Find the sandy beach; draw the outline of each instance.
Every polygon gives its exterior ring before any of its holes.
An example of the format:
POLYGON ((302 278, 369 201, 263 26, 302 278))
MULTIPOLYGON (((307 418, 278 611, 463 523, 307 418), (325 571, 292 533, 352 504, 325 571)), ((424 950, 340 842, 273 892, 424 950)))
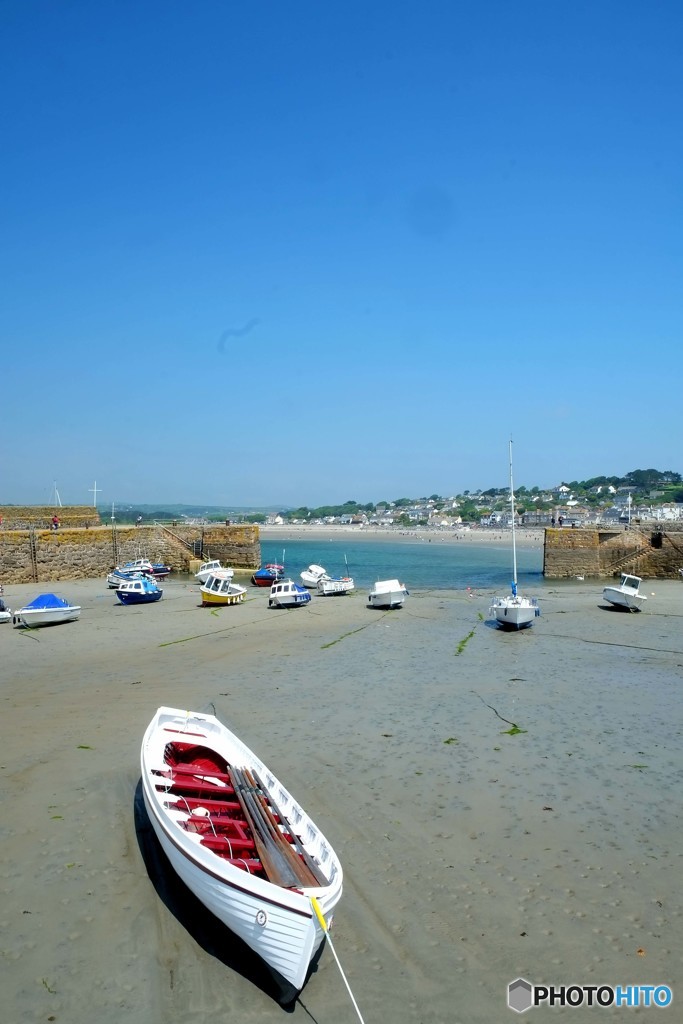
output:
MULTIPOLYGON (((267 610, 267 593, 251 587, 245 604, 219 610, 201 609, 196 585, 170 578, 158 605, 121 607, 100 580, 53 587, 83 608, 79 622, 26 632, 0 625, 3 700, 1 892, 3 1020, 8 1024, 54 1021, 72 1024, 198 1024, 213 1020, 266 1024, 284 1019, 254 962, 228 937, 202 930, 202 920, 179 920, 170 879, 163 899, 148 872, 151 839, 136 813, 140 742, 145 728, 159 704, 215 712, 268 763, 325 832, 340 856, 346 879, 332 934, 334 945, 366 1024, 495 1024, 516 1019, 506 1004, 507 984, 520 975, 535 984, 669 984, 675 997, 667 1019, 677 1019, 676 998, 683 998, 682 809, 683 583, 646 580, 647 608, 636 615, 606 609, 596 581, 546 587, 541 616, 527 632, 505 635, 486 622, 489 593, 414 591, 401 611, 368 610, 364 595, 314 600, 301 610, 267 610)), ((303 1022, 341 1024, 358 1020, 329 948, 291 1014, 303 1022)), ((16 608, 40 592, 36 585, 6 586, 5 601, 16 608)), ((564 1019, 572 1010, 533 1009, 533 1021, 564 1019)))
MULTIPOLYGON (((397 543, 421 540, 442 544, 480 544, 511 545, 511 531, 496 528, 456 529, 408 529, 348 526, 295 526, 289 525, 275 526, 259 526, 259 533, 262 540, 285 543, 289 540, 345 540, 397 543)), ((516 542, 520 547, 544 547, 544 528, 518 528, 515 532, 516 542)))

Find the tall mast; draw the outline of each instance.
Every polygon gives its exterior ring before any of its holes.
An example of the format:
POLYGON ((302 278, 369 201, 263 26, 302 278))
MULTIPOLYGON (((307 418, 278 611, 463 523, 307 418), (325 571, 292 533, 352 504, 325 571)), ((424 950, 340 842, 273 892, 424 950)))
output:
POLYGON ((515 537, 515 508, 513 482, 512 457, 512 439, 510 439, 509 446, 509 467, 510 489, 511 520, 512 534, 513 568, 513 589, 516 590, 517 582, 516 538, 515 537))

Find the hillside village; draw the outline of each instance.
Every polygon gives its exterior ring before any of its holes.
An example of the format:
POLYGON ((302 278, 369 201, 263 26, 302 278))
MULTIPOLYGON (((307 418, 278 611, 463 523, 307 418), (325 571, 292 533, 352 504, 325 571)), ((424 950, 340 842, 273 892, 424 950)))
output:
MULTIPOLYGON (((515 492, 516 524, 531 527, 616 525, 632 522, 683 522, 683 489, 679 473, 648 471, 633 471, 623 483, 617 478, 599 478, 600 482, 560 484, 548 490, 520 487, 515 492)), ((427 526, 445 528, 469 526, 500 527, 510 526, 511 515, 509 489, 492 489, 443 498, 435 494, 428 498, 412 499, 404 498, 362 507, 351 501, 338 508, 312 510, 304 508, 267 516, 262 520, 269 525, 289 524, 298 525, 427 526)))

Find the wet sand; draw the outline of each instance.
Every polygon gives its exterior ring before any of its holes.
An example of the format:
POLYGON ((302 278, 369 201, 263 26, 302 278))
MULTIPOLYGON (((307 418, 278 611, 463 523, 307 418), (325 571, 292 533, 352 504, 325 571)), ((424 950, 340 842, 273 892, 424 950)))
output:
MULTIPOLYGON (((491 1024, 513 1019, 506 1005, 507 983, 520 975, 537 984, 670 984, 681 997, 683 943, 681 812, 682 775, 683 585, 672 580, 646 584, 647 610, 634 615, 606 609, 596 582, 548 585, 541 596, 542 616, 525 633, 506 635, 486 623, 489 593, 413 592, 401 611, 368 610, 363 592, 344 598, 316 598, 301 610, 267 610, 267 591, 251 588, 245 604, 216 611, 199 607, 196 585, 168 581, 160 604, 124 609, 98 580, 55 587, 83 607, 81 621, 27 633, 0 625, 3 716, 0 870, 3 1020, 8 1024, 55 1020, 71 1024, 186 1024, 239 1018, 243 1024, 282 1021, 284 1012, 265 990, 251 960, 223 933, 206 935, 196 906, 178 921, 171 880, 162 899, 145 868, 150 840, 134 808, 143 729, 159 704, 216 712, 267 762, 322 828, 342 859, 346 887, 335 916, 332 940, 366 1023, 491 1024)), ((292 1013, 299 1020, 327 1024, 358 1020, 329 948, 292 1013)), ((5 601, 16 608, 39 592, 35 585, 6 588, 5 601)), ((536 1009, 533 1020, 557 1020, 571 1011, 536 1009)))

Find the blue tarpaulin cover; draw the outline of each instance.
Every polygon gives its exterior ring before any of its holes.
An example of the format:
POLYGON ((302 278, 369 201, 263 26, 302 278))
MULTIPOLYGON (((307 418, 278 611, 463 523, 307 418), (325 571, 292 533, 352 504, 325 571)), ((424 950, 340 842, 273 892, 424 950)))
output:
POLYGON ((30 609, 68 608, 72 607, 69 602, 52 593, 41 594, 24 607, 30 609))

